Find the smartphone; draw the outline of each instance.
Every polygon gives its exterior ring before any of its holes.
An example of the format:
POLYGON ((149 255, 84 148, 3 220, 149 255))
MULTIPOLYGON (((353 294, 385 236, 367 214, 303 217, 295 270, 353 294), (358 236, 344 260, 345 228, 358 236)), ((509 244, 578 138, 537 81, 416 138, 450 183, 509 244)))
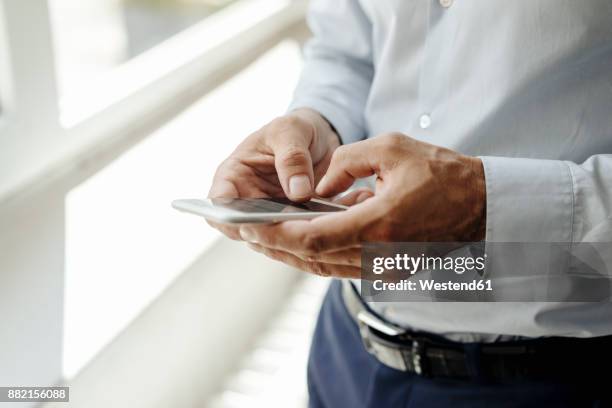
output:
POLYGON ((172 201, 172 206, 177 210, 197 215, 216 222, 237 224, 248 223, 272 223, 290 220, 307 220, 324 215, 346 210, 349 207, 317 199, 302 203, 296 203, 284 198, 241 199, 223 198, 215 198, 213 199, 184 199, 172 201))

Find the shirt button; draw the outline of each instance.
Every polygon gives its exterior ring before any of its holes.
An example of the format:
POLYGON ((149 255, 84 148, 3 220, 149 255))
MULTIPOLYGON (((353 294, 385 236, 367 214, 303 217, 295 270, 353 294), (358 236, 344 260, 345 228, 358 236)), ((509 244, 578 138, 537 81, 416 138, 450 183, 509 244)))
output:
POLYGON ((453 3, 453 0, 439 0, 440 5, 445 8, 449 8, 453 3))
POLYGON ((430 127, 432 122, 431 119, 430 115, 426 114, 422 114, 424 115, 421 115, 419 120, 419 124, 422 129, 426 129, 430 127))

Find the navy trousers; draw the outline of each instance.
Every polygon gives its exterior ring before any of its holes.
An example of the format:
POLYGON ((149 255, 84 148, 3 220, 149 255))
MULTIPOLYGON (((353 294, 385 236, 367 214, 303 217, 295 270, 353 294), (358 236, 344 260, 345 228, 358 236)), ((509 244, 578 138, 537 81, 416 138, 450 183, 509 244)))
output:
POLYGON ((348 313, 342 300, 340 281, 334 281, 330 287, 323 304, 318 320, 309 357, 308 372, 309 406, 313 408, 403 407, 409 408, 482 407, 556 407, 609 407, 612 387, 612 377, 609 373, 612 367, 608 367, 607 373, 585 373, 585 375, 607 376, 611 385, 607 391, 600 387, 550 382, 527 382, 508 385, 478 384, 473 382, 430 379, 399 371, 383 365, 365 350, 356 324, 348 313))

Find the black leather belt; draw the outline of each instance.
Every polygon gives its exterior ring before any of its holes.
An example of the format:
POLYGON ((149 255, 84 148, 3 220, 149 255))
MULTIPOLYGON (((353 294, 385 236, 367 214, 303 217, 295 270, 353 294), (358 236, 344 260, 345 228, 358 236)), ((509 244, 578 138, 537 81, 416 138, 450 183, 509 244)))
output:
POLYGON ((450 341, 442 337, 426 333, 411 332, 387 322, 378 316, 367 307, 350 281, 344 280, 342 287, 342 297, 349 312, 358 325, 365 348, 382 363, 397 370, 415 373, 425 377, 485 382, 504 383, 532 380, 556 380, 576 382, 592 382, 604 379, 593 366, 597 365, 606 371, 610 369, 612 362, 612 336, 589 338, 572 338, 554 337, 495 343, 463 343, 450 341))

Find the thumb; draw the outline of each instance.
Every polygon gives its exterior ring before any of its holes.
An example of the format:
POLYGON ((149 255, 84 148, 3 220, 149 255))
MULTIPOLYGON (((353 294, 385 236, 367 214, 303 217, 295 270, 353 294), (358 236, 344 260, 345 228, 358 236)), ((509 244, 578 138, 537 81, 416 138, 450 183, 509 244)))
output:
POLYGON ((287 137, 270 146, 273 151, 275 163, 275 168, 281 185, 287 197, 293 201, 305 201, 312 197, 314 190, 314 186, 313 165, 308 142, 302 137, 293 137, 286 135, 287 137))
POLYGON ((349 145, 345 145, 338 148, 333 155, 328 169, 326 174, 320 181, 316 189, 316 193, 323 197, 327 197, 335 195, 347 190, 358 178, 364 178, 376 173, 376 169, 371 160, 371 154, 370 141, 363 141, 349 145))
POLYGON ((339 204, 347 206, 352 206, 360 203, 374 196, 374 192, 368 188, 359 188, 344 195, 334 200, 333 202, 339 204))

